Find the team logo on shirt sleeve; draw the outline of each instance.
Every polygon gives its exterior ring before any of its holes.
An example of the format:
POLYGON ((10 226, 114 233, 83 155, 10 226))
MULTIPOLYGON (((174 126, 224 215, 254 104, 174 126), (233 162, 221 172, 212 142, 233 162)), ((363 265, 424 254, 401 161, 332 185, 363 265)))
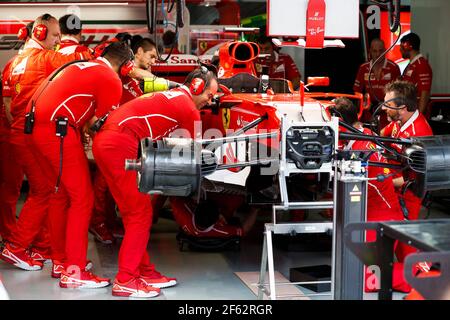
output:
POLYGON ((391 137, 395 137, 396 136, 398 131, 397 132, 397 128, 395 125, 394 128, 393 127, 391 137))

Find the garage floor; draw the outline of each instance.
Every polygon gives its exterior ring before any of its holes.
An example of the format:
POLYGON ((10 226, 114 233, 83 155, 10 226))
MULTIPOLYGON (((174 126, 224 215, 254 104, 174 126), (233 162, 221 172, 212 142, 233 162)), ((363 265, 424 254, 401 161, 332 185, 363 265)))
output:
MULTIPOLYGON (((180 252, 176 237, 178 227, 172 220, 165 218, 160 218, 152 231, 151 242, 148 247, 151 256, 157 268, 161 273, 177 277, 179 282, 177 286, 161 290, 161 295, 152 299, 182 300, 186 299, 217 300, 253 300, 257 297, 245 283, 234 272, 258 272, 260 267, 263 224, 269 221, 264 217, 258 217, 257 223, 247 237, 243 238, 240 250, 232 250, 217 252, 202 252, 186 250, 180 252)), ((45 265, 43 271, 22 271, 0 261, 0 275, 11 299, 36 299, 63 300, 86 299, 90 300, 119 299, 111 295, 111 287, 92 290, 62 289, 58 287, 58 281, 50 277, 51 264, 45 265)), ((275 269, 289 279, 289 268, 317 265, 326 265, 331 263, 330 239, 323 235, 308 237, 302 236, 290 239, 281 237, 275 240, 274 252, 275 258, 275 269)), ((112 245, 106 245, 96 242, 90 234, 88 257, 93 261, 95 274, 113 278, 117 270, 117 259, 120 241, 112 245)), ((450 218, 449 214, 445 212, 445 207, 435 204, 431 211, 431 218, 450 218)), ((376 299, 376 294, 367 294, 364 299, 376 299)), ((330 296, 316 296, 311 299, 330 299, 330 296)), ((401 299, 403 294, 394 294, 394 299, 401 299)), ((313 293, 309 289, 301 288, 304 293, 313 293)))

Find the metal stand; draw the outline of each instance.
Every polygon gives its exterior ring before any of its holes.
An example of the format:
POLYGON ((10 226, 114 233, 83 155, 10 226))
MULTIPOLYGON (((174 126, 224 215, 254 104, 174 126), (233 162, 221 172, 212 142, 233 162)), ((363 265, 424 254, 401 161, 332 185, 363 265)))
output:
MULTIPOLYGON (((343 237, 343 229, 346 223, 365 221, 367 190, 367 178, 365 168, 361 168, 361 161, 333 160, 327 163, 323 163, 319 169, 299 169, 290 161, 286 157, 286 138, 289 134, 290 127, 282 120, 281 158, 279 172, 279 181, 281 200, 282 204, 273 206, 273 222, 265 225, 260 275, 258 286, 258 299, 263 299, 265 293, 272 301, 283 296, 276 296, 276 285, 283 285, 331 283, 331 297, 338 299, 357 299, 363 280, 363 266, 353 254, 342 245, 343 237), (330 281, 295 282, 275 283, 274 264, 272 234, 323 233, 333 231, 332 262, 332 277, 330 281), (327 172, 333 175, 334 182, 333 193, 333 201, 289 202, 286 180, 292 173, 317 173, 319 172, 327 172), (314 223, 301 222, 297 223, 278 223, 276 213, 283 210, 302 209, 330 209, 334 210, 334 222, 314 223), (341 267, 343 263, 353 266, 349 271, 341 267), (265 281, 267 268, 268 270, 268 289, 265 281)), ((312 127, 324 124, 308 123, 312 127)), ((312 294, 316 295, 329 295, 327 294, 312 294)), ((335 144, 337 146, 337 134, 335 144)))
MULTIPOLYGON (((265 293, 271 300, 282 297, 276 295, 276 288, 274 270, 274 260, 273 253, 272 234, 288 234, 311 233, 321 233, 330 232, 332 228, 332 222, 316 223, 308 223, 304 222, 294 223, 277 223, 277 212, 298 209, 329 209, 334 208, 334 201, 318 201, 290 202, 289 199, 286 178, 292 174, 303 173, 309 173, 332 172, 332 163, 325 163, 319 168, 314 170, 297 168, 295 164, 288 160, 286 156, 286 138, 288 131, 295 125, 288 124, 285 118, 282 118, 281 125, 281 143, 280 150, 281 156, 280 165, 278 173, 281 204, 272 206, 273 214, 272 223, 265 224, 264 239, 261 264, 259 284, 258 285, 258 299, 262 300, 265 293), (269 273, 269 289, 266 288, 265 279, 267 268, 269 273)), ((290 282, 286 283, 279 283, 276 285, 285 285, 306 284, 298 282, 290 282)), ((324 126, 324 123, 308 123, 308 126, 324 126)), ((335 127, 335 132, 337 132, 338 123, 336 119, 330 125, 335 127)), ((337 134, 335 137, 335 145, 337 145, 337 134)))
MULTIPOLYGON (((288 296, 276 295, 276 285, 298 285, 307 284, 330 283, 331 281, 294 282, 280 283, 275 283, 274 259, 273 254, 272 234, 291 234, 292 232, 301 233, 324 233, 330 231, 332 227, 332 223, 303 223, 279 224, 269 223, 265 224, 264 238, 260 274, 258 286, 258 299, 262 300, 265 293, 271 300, 275 300, 278 298, 283 298, 288 296), (265 278, 268 267, 269 289, 266 289, 265 278)), ((329 295, 327 294, 314 294, 317 295, 329 295)))
MULTIPOLYGON (((423 252, 416 254, 412 254, 407 257, 404 264, 405 276, 406 281, 426 299, 450 299, 448 284, 450 280, 450 220, 446 219, 437 220, 396 221, 364 223, 351 223, 345 227, 345 244, 364 264, 369 266, 374 265, 380 268, 380 290, 377 297, 381 300, 392 300, 392 274, 394 254, 394 244, 397 240, 417 248, 423 252), (411 271, 416 264, 425 261, 439 265, 440 276, 428 277, 415 277, 411 271), (366 232, 370 230, 375 230, 377 235, 376 241, 367 243, 354 241, 353 234, 366 232)), ((345 264, 343 268, 349 268, 345 264)))
MULTIPOLYGON (((361 163, 357 161, 341 161, 339 164, 336 209, 334 219, 333 237, 332 264, 332 285, 331 290, 333 294, 333 299, 344 300, 349 300, 362 299, 362 292, 364 277, 364 267, 360 260, 347 248, 343 245, 344 233, 344 227, 349 223, 366 221, 366 215, 367 183, 366 175, 360 167, 361 163)), ((365 238, 363 234, 353 235, 354 241, 363 242, 365 238)))
MULTIPOLYGON (((334 208, 334 218, 333 223, 294 223, 280 224, 276 222, 276 210, 285 210, 286 206, 273 206, 273 223, 265 224, 264 240, 258 289, 258 299, 262 300, 265 293, 272 301, 285 296, 276 296, 276 285, 295 285, 325 283, 331 283, 331 293, 332 299, 362 299, 363 275, 363 265, 351 251, 343 246, 343 228, 347 223, 365 221, 367 190, 367 181, 365 171, 361 166, 359 161, 342 161, 337 162, 335 168, 334 191, 334 201, 304 202, 296 202, 288 203, 288 209, 309 208, 334 208), (322 281, 275 283, 273 250, 272 243, 272 234, 313 233, 323 233, 333 230, 332 263, 332 276, 331 281, 322 281), (265 278, 268 267, 269 288, 266 289, 265 278)), ((362 243, 364 238, 362 236, 354 238, 362 243)), ((311 294, 306 296, 329 295, 327 294, 311 294)))

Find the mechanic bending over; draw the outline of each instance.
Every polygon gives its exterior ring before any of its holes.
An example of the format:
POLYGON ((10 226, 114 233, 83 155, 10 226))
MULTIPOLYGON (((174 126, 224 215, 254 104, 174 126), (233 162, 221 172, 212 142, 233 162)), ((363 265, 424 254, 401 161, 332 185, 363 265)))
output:
POLYGON ((186 79, 185 86, 171 90, 143 96, 130 101, 111 113, 94 140, 93 151, 98 166, 106 181, 122 215, 125 231, 119 255, 119 271, 114 282, 112 294, 118 296, 141 297, 145 298, 159 295, 159 289, 175 285, 176 279, 161 275, 150 262, 149 256, 146 250, 152 223, 152 207, 149 195, 140 193, 136 185, 137 171, 125 171, 124 164, 126 159, 136 159, 138 155, 138 147, 141 139, 148 137, 155 141, 169 135, 181 136, 195 138, 195 124, 201 121, 199 110, 211 102, 218 89, 217 77, 205 68, 200 68, 191 72, 186 79))
MULTIPOLYGON (((95 237, 96 240, 106 244, 111 244, 117 238, 123 238, 123 230, 120 222, 116 221, 116 214, 114 201, 111 196, 105 179, 97 168, 93 174, 94 178, 94 204, 92 217, 89 230, 95 237)), ((150 39, 136 35, 132 37, 128 35, 130 39, 131 48, 133 52, 135 67, 150 72, 151 67, 156 61, 157 53, 155 43, 150 39)), ((119 77, 121 78, 123 90, 120 104, 123 104, 144 94, 140 85, 141 81, 127 75, 119 77)))
POLYGON ((66 64, 44 82, 34 95, 27 107, 29 117, 34 118, 34 122, 28 132, 27 139, 41 171, 46 179, 45 200, 49 205, 52 238, 60 236, 59 243, 65 244, 65 251, 55 251, 52 243, 54 264, 63 262, 64 266, 59 283, 60 287, 81 288, 97 288, 109 285, 109 280, 98 277, 86 270, 86 255, 88 240, 87 232, 93 203, 93 195, 87 161, 80 137, 84 126, 89 126, 97 119, 119 105, 122 89, 121 83, 117 73, 127 74, 133 67, 130 58, 130 47, 121 43, 113 43, 105 49, 103 55, 96 60, 66 64))

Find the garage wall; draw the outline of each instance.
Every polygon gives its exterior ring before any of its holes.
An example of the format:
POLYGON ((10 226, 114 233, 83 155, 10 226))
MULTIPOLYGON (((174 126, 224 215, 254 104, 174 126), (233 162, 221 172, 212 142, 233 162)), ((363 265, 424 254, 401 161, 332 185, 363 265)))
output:
POLYGON ((411 29, 421 37, 421 52, 428 58, 433 70, 433 80, 432 93, 450 93, 450 1, 446 0, 411 0, 411 29))

